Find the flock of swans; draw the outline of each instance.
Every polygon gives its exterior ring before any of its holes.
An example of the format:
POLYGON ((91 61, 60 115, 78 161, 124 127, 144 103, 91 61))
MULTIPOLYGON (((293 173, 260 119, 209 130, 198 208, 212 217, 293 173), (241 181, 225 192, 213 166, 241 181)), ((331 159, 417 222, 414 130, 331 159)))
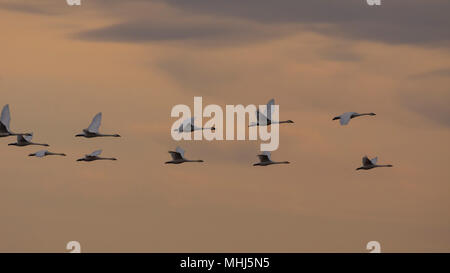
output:
MULTIPOLYGON (((10 126, 11 117, 9 105, 8 104, 3 107, 0 118, 0 137, 16 136, 17 138, 16 142, 8 144, 10 146, 17 146, 21 147, 33 145, 40 146, 44 146, 48 147, 48 144, 36 143, 32 141, 33 133, 15 133, 11 131, 10 126)), ((100 127, 102 118, 102 113, 98 113, 93 119, 91 123, 88 128, 81 130, 84 132, 75 136, 76 137, 83 137, 87 138, 102 137, 121 137, 117 134, 103 134, 98 131, 100 127)), ((98 160, 118 160, 115 158, 108 158, 99 156, 102 152, 102 150, 98 150, 86 155, 82 158, 76 160, 79 161, 84 161, 88 162, 98 160)), ((51 152, 47 150, 41 150, 34 153, 29 154, 30 157, 35 157, 42 158, 48 156, 67 156, 63 153, 57 153, 51 152)))
MULTIPOLYGON (((0 120, 0 137, 17 136, 17 142, 8 144, 10 146, 17 146, 22 147, 31 145, 42 146, 49 146, 48 144, 36 143, 32 141, 33 133, 15 133, 11 131, 10 126, 11 117, 10 112, 9 105, 5 105, 2 110, 0 120)), ((97 113, 88 128, 82 130, 82 133, 75 135, 75 137, 95 138, 96 137, 120 137, 120 134, 104 134, 99 132, 102 119, 102 113, 97 113)), ((273 98, 267 104, 265 115, 257 110, 257 122, 250 123, 248 127, 257 126, 269 126, 272 124, 295 123, 291 120, 281 121, 276 121, 272 120, 271 107, 275 103, 273 98)), ((164 163, 167 164, 179 164, 189 162, 205 162, 202 160, 190 160, 185 157, 185 151, 180 147, 176 147, 176 151, 168 151, 173 159, 164 163)), ((289 164, 289 161, 272 161, 270 152, 265 151, 257 155, 259 162, 253 164, 253 166, 265 166, 281 164, 289 164)), ((201 128, 194 126, 194 116, 181 124, 175 131, 182 133, 190 133, 196 130, 215 130, 215 127, 201 128)), ((333 118, 333 120, 339 120, 342 126, 347 125, 353 118, 365 116, 375 116, 375 113, 364 113, 360 114, 355 112, 347 112, 333 118)), ((377 165, 378 158, 369 159, 366 155, 362 160, 362 166, 355 170, 368 170, 379 167, 393 167, 391 164, 377 165)), ((99 160, 110 160, 114 161, 118 159, 111 157, 99 157, 103 150, 97 150, 89 154, 87 154, 82 158, 76 160, 88 162, 99 160)), ((34 153, 29 154, 30 157, 37 157, 42 158, 48 156, 67 156, 63 153, 56 153, 45 150, 41 150, 34 153)))
MULTIPOLYGON (((266 104, 266 114, 262 113, 258 110, 256 111, 257 121, 249 124, 249 127, 258 126, 268 126, 272 124, 295 123, 291 120, 279 121, 272 120, 271 110, 275 102, 273 98, 266 104)), ((173 160, 165 162, 167 164, 179 164, 187 162, 205 162, 202 160, 190 160, 184 157, 185 150, 178 146, 175 151, 168 151, 173 160)), ((173 130, 180 133, 190 133, 197 130, 215 130, 214 127, 201 128, 194 125, 195 116, 186 120, 177 129, 173 130)), ((271 158, 271 152, 265 151, 257 155, 259 162, 253 164, 253 166, 264 166, 280 164, 290 164, 290 161, 273 161, 271 158)), ((348 124, 352 118, 367 116, 375 116, 375 113, 365 113, 347 112, 333 118, 333 120, 340 120, 340 124, 343 126, 348 124)), ((367 170, 379 167, 392 167, 392 165, 377 165, 377 158, 371 159, 371 160, 365 155, 362 160, 363 165, 355 170, 367 170)))

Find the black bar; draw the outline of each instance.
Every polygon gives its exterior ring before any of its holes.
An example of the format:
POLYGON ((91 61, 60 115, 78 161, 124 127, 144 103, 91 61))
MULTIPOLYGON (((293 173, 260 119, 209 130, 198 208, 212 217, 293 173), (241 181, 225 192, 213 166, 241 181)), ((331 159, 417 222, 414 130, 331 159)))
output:
POLYGON ((392 269, 404 270, 423 268, 430 272, 433 268, 440 269, 439 273, 448 271, 450 259, 450 254, 389 254, 385 253, 377 254, 305 254, 283 253, 211 253, 135 254, 93 254, 83 253, 79 254, 61 253, 59 254, 0 254, 0 261, 3 268, 15 268, 14 272, 20 269, 44 270, 43 272, 50 270, 62 272, 69 268, 81 272, 96 270, 103 272, 107 270, 130 272, 313 272, 327 270, 327 272, 339 270, 362 272, 369 270, 378 270, 379 272, 392 271, 392 269))

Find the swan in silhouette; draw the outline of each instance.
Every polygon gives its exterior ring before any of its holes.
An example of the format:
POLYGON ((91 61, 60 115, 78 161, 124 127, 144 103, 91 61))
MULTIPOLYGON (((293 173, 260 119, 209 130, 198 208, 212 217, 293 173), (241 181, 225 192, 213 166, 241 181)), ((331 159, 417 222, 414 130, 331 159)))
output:
POLYGON ((33 133, 28 134, 30 135, 23 135, 21 134, 17 135, 17 142, 8 144, 10 146, 20 146, 20 147, 32 145, 45 146, 50 146, 47 144, 36 143, 32 142, 33 134, 33 133))
POLYGON ((22 135, 32 135, 28 133, 20 134, 11 132, 10 127, 10 121, 11 119, 9 106, 8 104, 3 107, 0 118, 0 137, 4 137, 22 135))
POLYGON ((275 104, 274 99, 271 99, 267 104, 267 106, 264 114, 259 111, 259 108, 256 112, 257 122, 251 122, 248 127, 259 126, 268 126, 272 124, 295 123, 291 120, 281 121, 273 121, 272 118, 272 109, 271 107, 275 104))
POLYGON ((174 129, 175 132, 183 133, 184 132, 192 132, 198 130, 210 130, 214 131, 215 129, 215 127, 203 127, 201 128, 194 125, 194 123, 195 117, 191 117, 183 121, 180 125, 178 129, 174 129))
POLYGON ((347 112, 335 117, 334 116, 333 120, 340 120, 340 124, 343 125, 347 125, 351 119, 358 117, 365 116, 374 116, 377 114, 373 113, 364 113, 360 114, 355 112, 347 112))
POLYGON ((290 162, 286 161, 278 162, 272 161, 271 157, 271 153, 267 151, 263 151, 262 154, 257 155, 260 161, 261 162, 255 163, 254 162, 253 166, 265 166, 277 164, 290 164, 290 162))
POLYGON ((205 162, 202 160, 189 160, 184 157, 184 154, 185 152, 180 146, 176 147, 176 151, 169 151, 170 154, 173 160, 165 162, 165 164, 180 164, 186 162, 205 162))
POLYGON ((56 155, 57 156, 66 156, 66 154, 62 153, 56 153, 50 152, 47 150, 41 150, 35 153, 29 154, 30 157, 34 156, 37 157, 42 158, 46 156, 56 155))
POLYGON ((102 152, 102 150, 99 150, 95 151, 90 154, 85 155, 85 157, 83 158, 77 159, 77 161, 84 161, 89 162, 99 160, 112 160, 114 161, 118 159, 114 158, 107 158, 99 157, 99 156, 102 152))
POLYGON ((372 159, 370 159, 366 156, 365 155, 362 159, 362 162, 363 166, 356 169, 357 170, 367 170, 379 167, 393 167, 393 165, 377 165, 378 157, 376 157, 372 159))
POLYGON ((83 133, 75 135, 78 137, 92 138, 96 137, 120 137, 120 135, 118 134, 105 134, 99 133, 99 129, 101 124, 102 118, 102 113, 98 113, 93 119, 91 123, 87 129, 83 129, 83 133))

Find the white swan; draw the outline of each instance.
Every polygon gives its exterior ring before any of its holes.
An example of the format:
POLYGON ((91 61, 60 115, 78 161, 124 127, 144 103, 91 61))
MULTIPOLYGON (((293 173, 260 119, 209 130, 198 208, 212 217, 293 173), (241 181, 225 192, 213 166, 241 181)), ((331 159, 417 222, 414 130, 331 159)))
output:
POLYGON ((0 120, 0 137, 4 137, 22 135, 30 135, 29 133, 21 134, 11 132, 10 127, 10 119, 11 121, 9 105, 7 103, 3 108, 1 113, 0 120))
POLYGON ((378 157, 376 157, 372 159, 370 159, 366 156, 365 155, 362 159, 362 162, 363 166, 356 169, 357 170, 367 170, 379 167, 393 167, 393 165, 377 165, 378 157))
POLYGON ((265 166, 277 164, 290 164, 290 162, 288 161, 276 162, 271 160, 271 153, 267 151, 263 151, 262 154, 257 155, 260 161, 261 162, 255 163, 254 162, 253 166, 265 166))
POLYGON ((176 151, 169 151, 170 154, 173 160, 165 162, 165 164, 180 164, 186 162, 205 162, 202 160, 189 160, 184 157, 184 155, 185 151, 181 148, 178 146, 177 148, 176 146, 176 151))
POLYGON ((183 121, 180 125, 178 129, 174 129, 175 132, 183 133, 184 132, 192 132, 198 130, 210 130, 214 131, 215 129, 215 127, 203 127, 201 128, 194 125, 194 123, 195 117, 191 117, 183 121))
POLYGON ((107 158, 99 157, 99 156, 102 152, 102 150, 99 150, 95 151, 90 154, 85 155, 85 157, 83 158, 77 159, 77 161, 84 161, 89 162, 99 160, 112 160, 114 161, 118 159, 114 158, 107 158))
POLYGON ((248 127, 259 126, 267 126, 273 124, 293 123, 295 123, 291 120, 281 121, 273 121, 272 118, 272 110, 271 106, 275 105, 274 104, 274 99, 271 99, 267 104, 264 115, 263 113, 261 113, 258 109, 256 112, 257 122, 251 122, 248 127))
POLYGON ((83 137, 87 138, 100 137, 120 137, 120 135, 118 134, 105 134, 99 133, 99 129, 101 124, 102 117, 102 113, 98 113, 93 119, 91 123, 87 129, 83 129, 83 133, 75 135, 77 136, 75 137, 83 137))
POLYGON ((343 125, 347 125, 351 119, 358 117, 365 116, 374 116, 377 114, 373 113, 364 113, 360 114, 355 112, 347 112, 333 118, 333 120, 340 120, 340 124, 343 125))
POLYGON ((45 146, 50 146, 47 144, 36 143, 32 142, 33 134, 33 133, 28 134, 30 135, 21 135, 23 134, 17 135, 17 142, 8 144, 10 146, 20 146, 20 147, 32 145, 45 146))
POLYGON ((59 156, 66 156, 66 154, 62 153, 56 153, 50 152, 47 150, 41 150, 35 153, 29 154, 29 156, 33 156, 37 157, 42 158, 46 156, 56 155, 59 156))

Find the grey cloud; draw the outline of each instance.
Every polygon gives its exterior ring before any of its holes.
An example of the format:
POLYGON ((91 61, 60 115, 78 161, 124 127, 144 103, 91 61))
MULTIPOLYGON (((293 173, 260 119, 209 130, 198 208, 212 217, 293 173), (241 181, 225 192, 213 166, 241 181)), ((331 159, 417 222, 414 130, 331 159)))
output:
POLYGON ((248 19, 267 24, 272 23, 297 23, 310 24, 314 31, 323 31, 329 34, 355 38, 375 40, 392 43, 436 43, 449 40, 450 17, 447 13, 450 9, 450 2, 445 0, 431 0, 427 1, 417 0, 382 1, 382 6, 372 7, 367 5, 365 0, 349 0, 345 1, 325 0, 281 0, 277 1, 267 0, 230 0, 226 1, 220 0, 160 0, 182 9, 197 13, 222 15, 248 19), (331 24, 330 28, 316 28, 314 24, 331 24))
MULTIPOLYGON (((121 18, 122 22, 100 29, 91 30, 80 34, 79 38, 95 40, 138 42, 149 41, 178 40, 216 38, 223 38, 222 43, 241 40, 246 41, 271 37, 260 30, 256 31, 248 27, 223 24, 186 26, 182 22, 177 26, 149 25, 147 20, 157 4, 170 7, 178 15, 172 18, 173 23, 181 18, 196 15, 213 17, 230 20, 237 19, 255 23, 264 28, 270 27, 275 28, 293 24, 300 25, 312 31, 352 39, 365 39, 397 44, 402 43, 410 43, 424 45, 448 44, 450 40, 450 17, 447 13, 450 9, 450 0, 408 0, 382 1, 382 6, 368 6, 365 0, 348 0, 344 1, 328 0, 206 0, 131 0, 126 2, 114 0, 98 0, 100 1, 83 3, 81 9, 95 8, 102 15, 112 15, 121 18)), ((69 10, 63 1, 47 0, 32 2, 20 0, 0 4, 1 8, 33 13, 54 14, 69 10)))
POLYGON ((197 45, 216 45, 214 46, 246 43, 252 41, 258 41, 288 33, 288 31, 284 29, 262 28, 253 24, 242 24, 238 22, 212 22, 207 20, 199 21, 167 20, 147 19, 138 21, 130 22, 126 21, 101 28, 85 31, 75 34, 75 38, 94 41, 129 42, 141 43, 146 42, 177 41, 188 41, 197 43, 197 45))
POLYGON ((60 1, 50 0, 30 1, 22 0, 4 0, 0 5, 0 9, 33 14, 44 15, 48 16, 53 15, 58 15, 64 13, 65 9, 67 12, 67 3, 63 0, 60 1))

